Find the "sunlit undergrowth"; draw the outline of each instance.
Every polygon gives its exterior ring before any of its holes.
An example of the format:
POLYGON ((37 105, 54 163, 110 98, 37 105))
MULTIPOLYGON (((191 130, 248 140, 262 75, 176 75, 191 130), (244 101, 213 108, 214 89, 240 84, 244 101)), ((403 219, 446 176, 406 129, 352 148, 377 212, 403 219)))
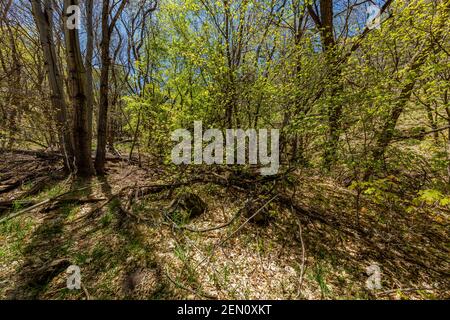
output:
MULTIPOLYGON (((164 185, 162 181, 142 180, 146 170, 114 166, 114 173, 103 181, 77 182, 70 188, 65 180, 33 197, 39 201, 54 197, 71 189, 82 197, 106 199, 97 203, 66 203, 54 205, 8 220, 0 225, 0 285, 2 297, 27 297, 61 299, 114 299, 121 298, 144 299, 197 298, 252 299, 256 298, 289 299, 443 298, 447 295, 447 281, 442 276, 446 271, 445 257, 447 252, 445 222, 449 220, 445 195, 424 189, 409 199, 397 196, 403 186, 401 182, 389 177, 367 183, 353 184, 345 189, 332 180, 325 180, 314 173, 292 174, 288 186, 280 186, 280 190, 289 190, 293 182, 296 188, 293 205, 302 207, 305 211, 300 213, 275 201, 267 208, 268 220, 262 223, 248 222, 242 209, 249 195, 241 190, 227 188, 216 183, 192 184, 144 196, 130 194, 131 204, 113 196, 124 187, 122 176, 134 171, 131 187, 137 182, 147 185, 154 183, 164 185), (209 205, 207 211, 197 218, 169 219, 166 214, 174 196, 187 192, 195 193, 209 205), (47 282, 35 282, 45 268, 62 259, 80 267, 83 285, 81 290, 66 289, 67 274, 62 270, 47 282), (382 289, 373 292, 366 288, 367 266, 377 263, 382 271, 382 289), (216 230, 202 232, 194 231, 218 226, 216 230)), ((270 199, 265 198, 258 208, 270 199)))

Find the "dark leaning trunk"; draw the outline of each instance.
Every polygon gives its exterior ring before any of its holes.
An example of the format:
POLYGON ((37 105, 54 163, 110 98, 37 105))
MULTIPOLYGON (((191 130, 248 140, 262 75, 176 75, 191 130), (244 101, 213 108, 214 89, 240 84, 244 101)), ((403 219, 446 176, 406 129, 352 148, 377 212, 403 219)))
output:
MULTIPOLYGON (((95 164, 95 168, 98 174, 104 174, 105 170, 106 149, 107 137, 107 122, 109 102, 108 100, 109 70, 109 49, 103 47, 102 52, 102 58, 103 64, 101 72, 100 85, 100 97, 99 110, 98 121, 97 142, 97 146, 95 164)), ((109 48, 109 39, 106 45, 109 48)))
POLYGON ((106 148, 107 138, 107 128, 108 106, 109 103, 108 98, 109 74, 110 62, 110 29, 108 20, 109 16, 109 0, 103 0, 102 17, 102 30, 101 53, 101 60, 102 64, 100 80, 100 97, 98 121, 97 142, 95 165, 96 172, 101 175, 105 173, 106 148))
MULTIPOLYGON (((91 136, 88 124, 88 109, 86 93, 86 74, 81 53, 78 33, 77 29, 68 29, 65 23, 65 36, 67 55, 67 60, 69 80, 69 88, 70 100, 73 107, 73 130, 74 156, 77 175, 87 177, 94 175, 94 170, 91 156, 89 140, 91 136)), ((65 0, 64 5, 65 17, 64 21, 66 22, 67 18, 67 8, 72 5, 78 5, 78 0, 65 0)))
POLYGON ((93 82, 92 67, 94 45, 93 30, 93 0, 86 0, 86 31, 87 35, 86 52, 86 90, 88 117, 89 149, 92 150, 92 138, 93 116, 93 106, 94 102, 93 93, 93 82))
POLYGON ((397 123, 403 111, 406 104, 409 100, 412 94, 413 89, 415 84, 415 80, 409 82, 402 90, 397 102, 391 112, 387 120, 379 134, 378 134, 376 146, 374 148, 372 152, 372 162, 369 166, 364 175, 364 180, 368 180, 374 173, 376 166, 382 162, 387 148, 392 140, 397 123))
MULTIPOLYGON (((373 174, 377 165, 382 161, 387 148, 392 140, 397 123, 406 105, 410 99, 417 80, 414 76, 413 79, 409 79, 403 87, 397 100, 389 116, 382 129, 379 133, 376 140, 376 145, 372 152, 372 162, 364 174, 364 180, 368 180, 373 174)), ((430 50, 434 50, 432 44, 429 47, 422 51, 417 53, 412 59, 409 64, 409 72, 413 72, 419 69, 425 62, 430 50)))
POLYGON ((98 121, 97 140, 97 146, 95 163, 95 167, 97 174, 102 175, 105 173, 106 149, 107 139, 108 111, 109 103, 108 99, 109 79, 109 71, 111 63, 110 58, 110 48, 111 36, 118 18, 120 14, 128 3, 128 0, 122 0, 110 22, 109 23, 110 7, 109 0, 103 0, 102 5, 102 18, 101 27, 102 31, 101 50, 101 63, 102 65, 100 79, 100 97, 98 121))

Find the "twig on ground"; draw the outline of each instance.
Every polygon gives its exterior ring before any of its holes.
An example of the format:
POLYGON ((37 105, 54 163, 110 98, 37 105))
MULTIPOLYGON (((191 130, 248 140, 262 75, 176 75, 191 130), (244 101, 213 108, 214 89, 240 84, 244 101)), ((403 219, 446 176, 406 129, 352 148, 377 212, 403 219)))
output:
POLYGON ((172 221, 170 222, 174 223, 176 228, 198 233, 204 233, 224 228, 232 224, 241 214, 242 210, 245 206, 242 206, 236 213, 228 222, 221 224, 217 226, 201 229, 194 228, 187 226, 181 226, 177 224, 169 217, 168 218, 172 221))
MULTIPOLYGON (((300 297, 303 283, 304 272, 305 264, 305 248, 302 233, 302 227, 301 223, 299 219, 296 219, 297 224, 299 228, 299 232, 302 250, 302 262, 301 266, 300 275, 299 285, 297 299, 300 297)), ((293 213, 293 209, 292 207, 292 211, 293 213)))
POLYGON ((230 239, 239 231, 249 222, 259 213, 276 198, 279 195, 275 195, 262 206, 251 216, 234 231, 226 238, 222 241, 218 243, 218 245, 222 245, 227 241, 230 239))
POLYGON ((81 288, 82 288, 86 296, 86 300, 91 300, 91 297, 85 285, 83 284, 81 284, 81 288))
POLYGON ((275 195, 262 206, 251 216, 245 221, 235 230, 228 236, 224 239, 215 243, 211 249, 211 252, 201 261, 195 267, 195 269, 202 265, 205 261, 210 259, 214 252, 214 249, 222 245, 227 241, 229 240, 238 232, 249 222, 260 212, 278 196, 276 195, 275 195))
POLYGON ((188 291, 194 295, 209 299, 213 300, 217 300, 219 298, 211 294, 205 293, 200 292, 186 286, 178 282, 171 277, 166 267, 164 270, 166 276, 173 284, 182 289, 188 291))
POLYGON ((396 293, 400 291, 403 292, 422 291, 442 291, 435 288, 423 287, 425 288, 405 288, 403 289, 401 288, 389 290, 384 291, 375 293, 376 296, 388 295, 394 293, 396 293))

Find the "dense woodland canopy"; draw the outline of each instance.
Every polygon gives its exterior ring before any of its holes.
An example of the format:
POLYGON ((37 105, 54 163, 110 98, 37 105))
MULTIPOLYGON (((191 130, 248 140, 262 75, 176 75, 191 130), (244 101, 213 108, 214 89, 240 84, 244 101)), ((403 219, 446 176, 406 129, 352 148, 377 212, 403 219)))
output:
POLYGON ((131 155, 139 144, 139 152, 148 152, 162 159, 167 157, 171 129, 192 127, 193 120, 202 120, 207 127, 230 128, 278 128, 282 130, 282 154, 285 162, 331 170, 338 164, 351 170, 354 179, 367 178, 380 170, 386 172, 404 167, 414 168, 428 154, 429 170, 448 181, 446 170, 448 133, 449 27, 448 1, 388 1, 380 3, 382 28, 368 28, 366 11, 371 1, 320 1, 316 3, 300 1, 164 1, 160 3, 149 1, 120 1, 116 3, 88 1, 82 3, 83 27, 79 32, 64 30, 64 6, 77 5, 77 1, 30 1, 3 1, 1 26, 2 32, 2 104, 2 148, 11 148, 26 144, 65 151, 69 168, 83 175, 93 174, 92 165, 78 153, 90 151, 93 141, 96 152, 95 167, 99 174, 103 173, 105 148, 115 149, 114 143, 132 140, 131 155), (425 143, 418 143, 427 135, 434 137, 425 143))
MULTIPOLYGON (((289 226, 298 232, 296 220, 300 215, 330 228, 325 234, 339 233, 338 238, 357 234, 358 239, 369 236, 373 244, 385 241, 394 229, 400 233, 391 237, 396 244, 410 243, 413 249, 404 249, 401 257, 368 255, 361 259, 407 261, 433 275, 399 269, 397 263, 391 266, 387 290, 401 285, 412 288, 411 293, 428 281, 439 282, 436 291, 422 292, 422 297, 448 297, 448 233, 447 227, 450 193, 450 0, 259 0, 0 0, 0 149, 4 157, 0 179, 0 195, 6 195, 0 205, 0 218, 10 223, 16 214, 21 219, 32 210, 29 205, 40 203, 34 197, 48 188, 48 180, 41 189, 42 178, 51 171, 63 173, 59 180, 69 177, 79 186, 94 177, 103 183, 112 178, 116 184, 109 193, 102 192, 107 204, 115 203, 128 220, 144 221, 146 202, 138 197, 168 191, 167 199, 173 198, 172 191, 199 183, 204 187, 214 184, 212 191, 194 190, 202 199, 221 192, 213 188, 230 188, 246 201, 249 221, 264 210, 276 217, 282 212, 294 212, 296 218, 286 218, 289 226), (277 175, 263 178, 255 173, 252 166, 215 165, 211 166, 176 166, 171 162, 172 132, 182 127, 192 131, 194 121, 202 121, 204 128, 280 129, 280 169, 277 175), (119 163, 122 171, 128 166, 154 175, 113 177, 119 163), (68 8, 73 5, 81 7, 80 29, 67 28, 72 16, 68 8), (23 164, 30 158, 47 163, 43 172, 23 164), (374 20, 370 10, 375 5, 381 10, 374 20), (148 184, 163 181, 157 192, 148 184)), ((300 243, 294 243, 300 255, 300 293, 304 281, 319 284, 320 296, 306 290, 301 297, 329 298, 331 285, 323 284, 323 268, 312 263, 323 251, 305 253, 315 240, 303 239, 300 226, 300 243), (309 260, 313 280, 306 278, 309 260)), ((183 285, 179 291, 199 297, 211 297, 197 285, 183 285)), ((98 212, 104 209, 88 203, 102 200, 93 192, 81 205, 98 212)), ((219 297, 233 298, 259 297, 254 295, 224 293, 219 290, 219 297)), ((173 287, 187 279, 184 267, 176 281, 167 276, 173 287)), ((227 234, 233 237, 248 224, 245 219, 227 234)), ((360 297, 351 291, 335 295, 342 297, 360 297)), ((238 215, 220 228, 233 227, 238 215)), ((185 199, 177 197, 171 205, 172 209, 185 199)), ((53 194, 46 199, 58 206, 53 194)), ((222 206, 207 202, 210 210, 222 206)), ((45 260, 50 265, 60 254, 45 260)), ((95 289, 97 296, 109 295, 95 289)), ((295 298, 296 294, 275 296, 295 298)))

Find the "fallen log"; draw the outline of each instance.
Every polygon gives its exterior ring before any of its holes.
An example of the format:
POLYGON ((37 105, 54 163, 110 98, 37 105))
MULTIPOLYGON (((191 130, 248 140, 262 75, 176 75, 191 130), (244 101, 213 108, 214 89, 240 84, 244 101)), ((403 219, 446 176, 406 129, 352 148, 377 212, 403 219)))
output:
POLYGON ((12 199, 14 200, 10 200, 0 201, 0 212, 3 210, 10 209, 16 205, 17 206, 30 206, 36 204, 36 202, 31 200, 18 200, 12 199))
POLYGON ((47 199, 37 203, 31 206, 17 212, 15 212, 1 219, 0 220, 0 224, 6 221, 19 216, 50 203, 55 202, 61 204, 71 202, 83 203, 92 202, 97 202, 104 201, 106 198, 89 198, 85 199, 81 198, 68 198, 60 199, 65 195, 76 192, 87 188, 80 188, 82 189, 73 190, 63 193, 52 198, 47 199))
MULTIPOLYGON (((42 179, 43 177, 47 177, 53 174, 49 174, 49 172, 50 168, 43 168, 43 169, 31 172, 31 173, 12 182, 7 184, 7 186, 1 189, 0 190, 0 194, 6 193, 13 190, 30 181, 35 180, 42 179)), ((30 192, 34 192, 32 189, 30 192)))
MULTIPOLYGON (((37 150, 32 150, 10 149, 12 150, 4 149, 0 149, 0 154, 5 154, 9 153, 16 154, 32 156, 39 158, 46 159, 62 159, 63 155, 58 152, 53 151, 37 150)), ((117 162, 123 161, 126 162, 137 163, 139 159, 133 158, 130 160, 128 157, 115 155, 106 155, 106 161, 117 162)), ((93 160, 96 156, 92 156, 93 160)))
POLYGON ((55 158, 59 158, 63 156, 58 153, 59 152, 40 150, 32 150, 12 149, 0 149, 0 154, 5 154, 9 153, 16 154, 27 155, 46 159, 55 158))

